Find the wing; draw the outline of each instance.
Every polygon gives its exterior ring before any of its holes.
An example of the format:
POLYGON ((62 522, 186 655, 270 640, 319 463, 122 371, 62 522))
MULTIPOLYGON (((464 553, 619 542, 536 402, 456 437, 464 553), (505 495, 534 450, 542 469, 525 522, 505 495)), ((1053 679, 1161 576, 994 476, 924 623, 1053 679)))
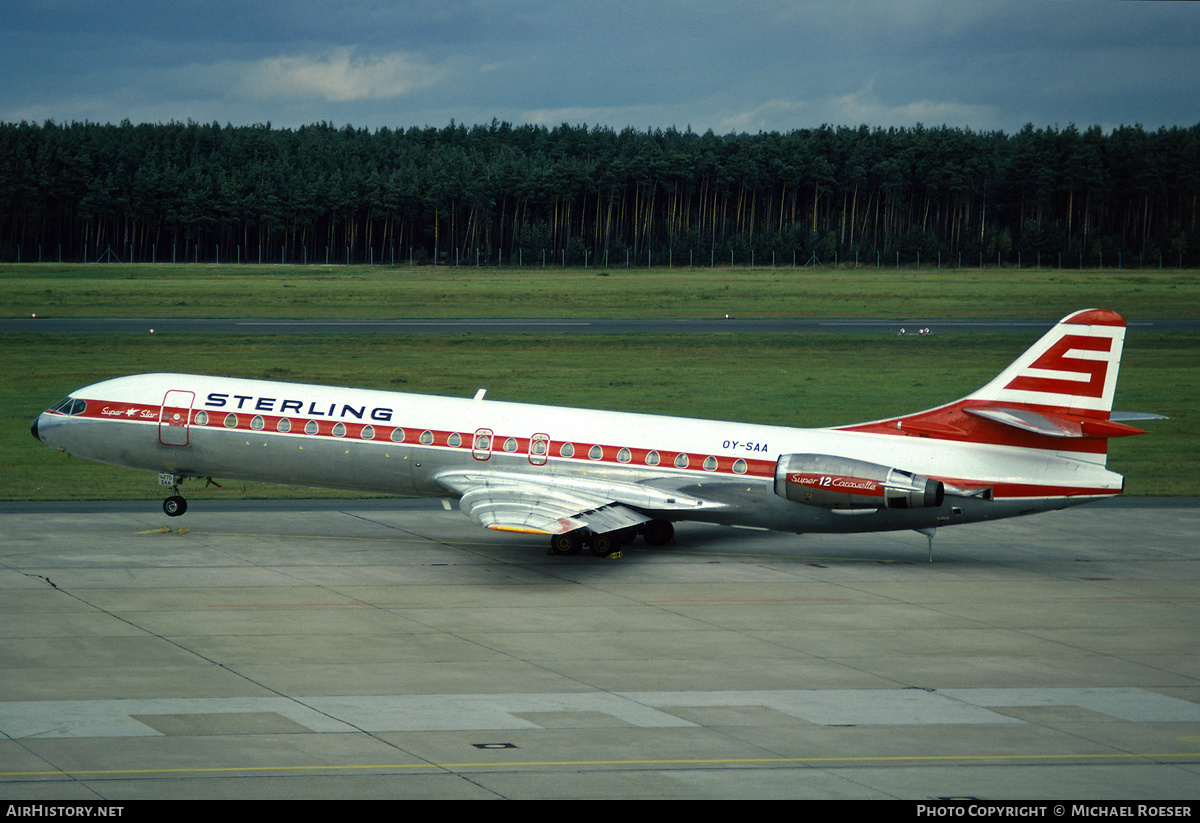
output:
POLYGON ((559 534, 582 529, 602 534, 645 523, 657 516, 719 508, 722 504, 641 484, 600 481, 566 475, 521 473, 487 470, 468 469, 441 472, 435 478, 440 485, 459 494, 461 510, 476 523, 492 529, 549 534, 559 534))

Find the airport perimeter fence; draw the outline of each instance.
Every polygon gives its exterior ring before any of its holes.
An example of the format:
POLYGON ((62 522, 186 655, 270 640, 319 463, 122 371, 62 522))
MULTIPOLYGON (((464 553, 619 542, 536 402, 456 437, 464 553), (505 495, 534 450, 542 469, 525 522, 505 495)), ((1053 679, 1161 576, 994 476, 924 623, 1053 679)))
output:
POLYGON ((312 254, 306 246, 291 250, 284 246, 260 246, 244 251, 241 246, 187 244, 160 249, 154 245, 140 256, 132 245, 119 252, 109 245, 97 254, 84 247, 81 255, 65 255, 61 244, 49 252, 40 244, 31 256, 20 245, 5 256, 17 263, 90 263, 258 265, 323 265, 409 267, 437 265, 451 267, 573 268, 790 269, 814 268, 977 269, 989 268, 1044 269, 1093 269, 1200 268, 1200 259, 1181 251, 1169 253, 1086 252, 977 252, 933 253, 886 251, 832 255, 761 253, 751 248, 739 255, 732 250, 697 255, 694 251, 678 253, 669 248, 635 254, 626 249, 591 253, 586 250, 516 250, 506 258, 500 253, 445 251, 433 256, 425 249, 385 247, 377 255, 374 248, 356 252, 348 246, 337 249, 326 246, 312 254))

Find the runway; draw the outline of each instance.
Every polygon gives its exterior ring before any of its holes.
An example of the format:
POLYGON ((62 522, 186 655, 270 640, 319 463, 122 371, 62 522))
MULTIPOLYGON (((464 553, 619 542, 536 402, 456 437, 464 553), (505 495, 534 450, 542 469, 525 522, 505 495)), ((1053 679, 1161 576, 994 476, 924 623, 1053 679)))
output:
POLYGON ((1194 800, 1200 797, 1200 545, 1200 501, 1127 499, 1027 518, 941 530, 928 563, 925 537, 912 533, 842 536, 769 534, 703 526, 680 526, 675 547, 652 550, 637 542, 617 560, 547 556, 543 539, 482 531, 438 501, 216 502, 197 499, 183 519, 164 518, 157 503, 0 504, 0 792, 7 800, 86 801, 150 798, 903 798, 1194 800))

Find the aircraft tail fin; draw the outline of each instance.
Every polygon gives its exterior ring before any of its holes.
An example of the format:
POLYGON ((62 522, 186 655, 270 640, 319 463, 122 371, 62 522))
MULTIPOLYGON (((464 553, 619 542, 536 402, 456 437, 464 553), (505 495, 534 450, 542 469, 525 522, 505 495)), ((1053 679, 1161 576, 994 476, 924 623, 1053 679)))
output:
POLYGON ((1064 318, 998 376, 966 399, 996 404, 1054 409, 1093 418, 1108 418, 1111 411, 1125 334, 1125 320, 1113 311, 1090 309, 1076 312, 1064 318))
POLYGON ((1125 334, 1125 320, 1118 314, 1109 310, 1089 309, 1069 314, 989 383, 961 400, 925 412, 847 428, 854 430, 1080 453, 1077 457, 1104 464, 1108 438, 1145 433, 1139 429, 1113 419, 1112 407, 1125 334))

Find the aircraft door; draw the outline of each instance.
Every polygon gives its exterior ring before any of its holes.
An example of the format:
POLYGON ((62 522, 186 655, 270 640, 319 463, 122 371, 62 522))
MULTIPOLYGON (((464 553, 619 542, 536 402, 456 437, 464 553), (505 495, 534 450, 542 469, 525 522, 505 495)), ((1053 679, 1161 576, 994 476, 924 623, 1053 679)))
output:
POLYGON ((159 440, 161 444, 171 446, 185 446, 189 445, 190 423, 193 403, 195 396, 194 392, 179 390, 168 390, 164 397, 159 416, 159 440))

